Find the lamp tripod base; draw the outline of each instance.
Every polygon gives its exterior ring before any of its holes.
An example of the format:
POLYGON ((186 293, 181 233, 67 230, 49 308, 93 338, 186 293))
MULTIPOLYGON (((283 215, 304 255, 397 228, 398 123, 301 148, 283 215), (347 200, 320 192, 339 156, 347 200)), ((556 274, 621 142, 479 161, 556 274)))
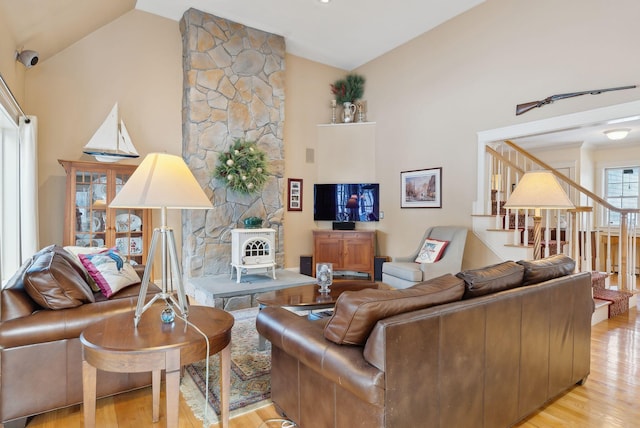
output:
MULTIPOLYGON (((161 292, 153 296, 151 300, 144 305, 140 311, 136 310, 134 317, 134 326, 137 327, 141 318, 143 313, 157 301, 161 299, 164 300, 167 308, 171 309, 172 313, 180 313, 181 316, 186 319, 188 316, 188 310, 184 311, 180 304, 175 299, 173 294, 161 292)), ((169 323, 173 321, 173 316, 170 322, 163 314, 162 317, 162 323, 169 323)), ((141 295, 138 299, 142 298, 144 299, 141 295)))
POLYGON ((182 278, 182 273, 178 261, 174 235, 171 228, 165 226, 154 229, 148 257, 142 281, 134 318, 134 326, 137 327, 139 323, 143 313, 157 301, 161 299, 165 301, 165 304, 186 319, 188 316, 188 302, 184 288, 182 278), (154 295, 152 299, 145 304, 146 297, 157 243, 159 236, 162 241, 162 291, 154 295), (168 292, 169 266, 167 263, 167 253, 171 263, 171 271, 177 274, 176 285, 177 283, 177 301, 173 292, 168 292))

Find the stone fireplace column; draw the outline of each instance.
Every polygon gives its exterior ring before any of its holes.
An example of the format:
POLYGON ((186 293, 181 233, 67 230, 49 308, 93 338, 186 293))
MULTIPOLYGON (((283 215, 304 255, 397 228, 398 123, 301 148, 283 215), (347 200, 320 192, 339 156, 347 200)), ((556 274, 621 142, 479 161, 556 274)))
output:
POLYGON ((208 211, 188 210, 183 211, 183 245, 182 252, 184 276, 188 278, 227 273, 231 270, 231 230, 242 226, 242 219, 253 216, 264 218, 263 227, 276 230, 276 261, 278 266, 283 267, 283 195, 284 156, 283 143, 284 109, 285 47, 284 38, 236 23, 190 8, 179 22, 183 43, 183 157, 213 203, 213 209, 208 211), (253 195, 244 195, 227 189, 225 184, 213 178, 213 172, 220 154, 227 151, 236 138, 254 141, 267 154, 269 179, 261 192, 253 195))

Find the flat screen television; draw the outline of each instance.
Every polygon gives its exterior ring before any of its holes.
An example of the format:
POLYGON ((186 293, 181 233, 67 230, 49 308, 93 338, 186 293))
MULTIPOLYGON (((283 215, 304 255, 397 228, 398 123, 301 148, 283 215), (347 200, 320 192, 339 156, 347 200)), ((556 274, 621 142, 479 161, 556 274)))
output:
POLYGON ((314 184, 314 221, 355 222, 364 222, 379 221, 379 183, 354 183, 350 184, 314 184))

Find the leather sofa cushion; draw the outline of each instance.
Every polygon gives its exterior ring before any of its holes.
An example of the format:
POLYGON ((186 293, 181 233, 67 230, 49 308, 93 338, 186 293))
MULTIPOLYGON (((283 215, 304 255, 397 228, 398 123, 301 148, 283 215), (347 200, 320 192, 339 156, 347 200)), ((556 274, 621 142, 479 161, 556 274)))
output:
POLYGON ((34 256, 33 262, 24 275, 24 287, 28 295, 41 307, 55 310, 75 307, 86 303, 95 301, 92 291, 84 278, 68 260, 57 251, 47 251, 34 256))
POLYGON ((464 292, 464 282, 450 274, 447 274, 418 284, 407 289, 391 290, 367 289, 356 291, 345 291, 338 299, 332 316, 327 323, 324 330, 324 337, 334 343, 341 344, 363 345, 377 321, 394 315, 449 302, 460 300, 464 292))
POLYGON ((72 254, 59 245, 54 244, 41 250, 38 254, 40 254, 51 251, 57 253, 61 257, 68 262, 71 267, 86 280, 90 276, 86 270, 82 265, 79 260, 75 258, 72 254))
POLYGON ((524 267, 512 261, 508 261, 478 269, 470 270, 459 272, 456 276, 464 280, 465 284, 465 288, 464 299, 477 297, 488 294, 517 287, 522 284, 524 272, 524 267))
POLYGON ((24 274, 30 267, 33 262, 33 257, 26 260, 20 268, 9 280, 5 286, 1 291, 0 303, 0 321, 5 321, 30 315, 35 311, 41 309, 26 292, 24 286, 24 274))
POLYGON ((568 275, 574 272, 575 268, 575 261, 569 257, 563 254, 559 254, 538 260, 521 260, 516 262, 524 267, 523 286, 535 284, 552 279, 568 275))

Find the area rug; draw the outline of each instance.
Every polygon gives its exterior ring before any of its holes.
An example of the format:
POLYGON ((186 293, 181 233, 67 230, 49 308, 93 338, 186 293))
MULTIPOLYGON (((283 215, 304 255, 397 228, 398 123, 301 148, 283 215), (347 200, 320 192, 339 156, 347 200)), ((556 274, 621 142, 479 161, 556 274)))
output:
MULTIPOLYGON (((267 341, 265 351, 258 351, 258 334, 255 327, 255 319, 257 315, 258 308, 252 308, 231 312, 236 320, 232 332, 231 365, 230 416, 234 417, 270 404, 270 378, 271 362, 270 358, 271 346, 267 341)), ((206 376, 206 361, 202 361, 186 366, 185 374, 182 379, 180 389, 183 397, 193 411, 197 418, 204 421, 204 407, 206 376)), ((207 420, 209 424, 217 423, 220 415, 219 360, 219 355, 209 357, 209 390, 207 414, 207 420)))

